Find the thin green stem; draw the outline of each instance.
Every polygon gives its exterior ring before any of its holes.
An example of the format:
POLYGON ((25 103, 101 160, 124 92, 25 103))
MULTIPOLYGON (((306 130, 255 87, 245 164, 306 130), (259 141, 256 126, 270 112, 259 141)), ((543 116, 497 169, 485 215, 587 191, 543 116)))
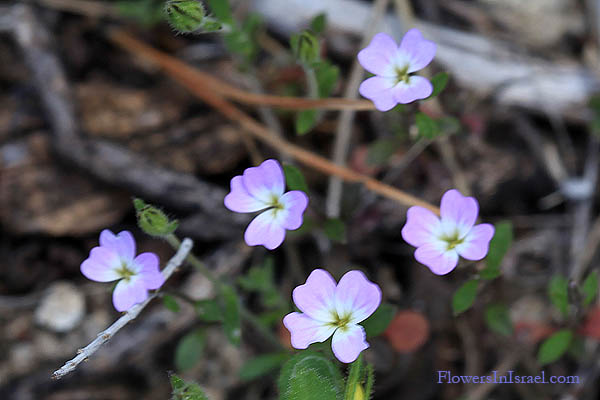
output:
POLYGON ((347 379, 344 400, 354 400, 356 389, 358 384, 360 383, 362 366, 362 352, 357 359, 351 364, 347 379))
MULTIPOLYGON (((272 344, 276 349, 282 349, 283 347, 281 343, 273 333, 261 323, 257 316, 255 315, 242 304, 239 304, 239 309, 242 319, 250 325, 272 344)), ((193 254, 189 253, 186 259, 187 262, 199 271, 199 272, 213 283, 219 295, 222 293, 222 287, 226 284, 218 278, 204 263, 193 254)), ((167 241, 174 249, 178 249, 181 242, 173 233, 165 237, 167 241)))

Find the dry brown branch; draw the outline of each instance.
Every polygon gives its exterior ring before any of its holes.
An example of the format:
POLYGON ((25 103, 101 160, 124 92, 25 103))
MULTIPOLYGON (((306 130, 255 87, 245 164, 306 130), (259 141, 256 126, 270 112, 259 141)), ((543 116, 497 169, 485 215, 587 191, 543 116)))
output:
POLYGON ((397 201, 406 206, 421 206, 439 214, 439 208, 414 196, 367 176, 335 164, 325 158, 276 136, 269 130, 219 95, 216 91, 212 90, 215 81, 207 74, 199 71, 183 62, 172 57, 145 44, 119 29, 112 29, 106 34, 113 42, 126 50, 159 66, 173 79, 181 84, 189 90, 196 96, 231 120, 236 122, 248 133, 276 149, 286 153, 307 166, 318 170, 328 175, 334 175, 348 182, 361 183, 370 190, 383 196, 397 201))

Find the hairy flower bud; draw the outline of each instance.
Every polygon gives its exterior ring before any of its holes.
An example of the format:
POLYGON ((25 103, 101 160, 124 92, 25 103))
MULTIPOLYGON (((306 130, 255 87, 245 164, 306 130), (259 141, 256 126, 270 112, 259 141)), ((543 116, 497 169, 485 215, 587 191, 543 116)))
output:
POLYGON ((163 211, 151 205, 146 204, 143 200, 137 198, 133 200, 139 226, 147 235, 158 237, 163 237, 172 233, 178 228, 178 220, 173 220, 171 221, 163 211))

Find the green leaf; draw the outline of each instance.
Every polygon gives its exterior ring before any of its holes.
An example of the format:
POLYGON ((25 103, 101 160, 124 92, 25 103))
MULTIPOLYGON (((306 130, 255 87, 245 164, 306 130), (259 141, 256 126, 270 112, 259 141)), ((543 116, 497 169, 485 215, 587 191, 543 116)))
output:
POLYGON ((466 282, 454 293, 452 301, 452 305, 454 314, 457 315, 469 309, 472 305, 476 297, 477 292, 478 288, 478 281, 474 279, 466 282))
POLYGON ((330 96, 335 88, 337 84, 339 77, 340 72, 338 67, 334 65, 327 61, 322 61, 317 63, 313 64, 313 68, 315 72, 318 88, 320 98, 325 98, 330 96))
POLYGON ((175 362, 176 368, 180 371, 185 371, 196 365, 196 364, 200 359, 203 353, 206 336, 204 330, 198 329, 187 334, 179 341, 175 353, 175 362))
POLYGON ((245 275, 238 278, 238 283, 244 290, 264 293, 272 289, 274 285, 274 261, 272 257, 266 257, 264 261, 261 265, 255 265, 251 267, 245 275))
POLYGON ((440 134, 440 128, 437 122, 426 114, 422 112, 418 112, 415 117, 416 124, 419 132, 419 136, 426 139, 433 139, 440 134))
POLYGON ((327 22, 327 18, 325 13, 321 13, 314 17, 312 21, 311 20, 310 28, 314 33, 318 35, 322 34, 326 27, 327 22))
POLYGON ((550 281, 548 287, 548 295, 551 301, 556 308, 566 317, 568 310, 568 280, 564 277, 560 275, 554 275, 550 281))
POLYGON ((298 61, 307 66, 309 66, 316 62, 320 59, 320 47, 319 40, 315 34, 309 30, 305 30, 299 33, 293 34, 290 38, 290 46, 294 55, 298 61))
POLYGON ((294 356, 284 364, 278 382, 278 386, 280 394, 280 400, 339 400, 343 393, 342 379, 338 369, 332 362, 323 356, 317 353, 309 351, 304 351, 294 356))
POLYGON ((194 383, 190 383, 186 382, 175 374, 171 374, 170 378, 172 389, 172 400, 208 400, 208 398, 202 390, 198 385, 194 383))
POLYGON ((162 297, 163 303, 166 308, 171 311, 175 313, 179 312, 180 308, 180 307, 177 301, 173 296, 166 294, 165 293, 162 297))
POLYGON ((509 310, 505 305, 501 304, 494 304, 486 306, 485 315, 485 319, 486 323, 490 330, 501 335, 506 336, 512 336, 513 329, 509 314, 509 310))
POLYGON ((431 83, 433 87, 433 91, 432 94, 426 99, 430 99, 437 96, 444 90, 447 85, 449 78, 449 74, 445 72, 440 72, 433 76, 432 80, 431 78, 431 83))
POLYGON ((542 366, 553 362, 557 360, 568 350, 573 337, 573 332, 567 329, 563 329, 555 333, 543 342, 540 347, 537 357, 538 361, 542 366))
POLYGON ((337 218, 333 218, 331 219, 327 219, 324 223, 323 230, 325 234, 330 240, 338 242, 344 242, 346 239, 346 227, 345 223, 341 220, 337 218))
POLYGON ((369 317, 364 321, 361 324, 366 331, 367 337, 374 337, 379 335, 383 333, 387 328, 393 319, 396 312, 396 307, 390 304, 385 303, 380 305, 378 309, 369 317))
POLYGON ((303 110, 298 113, 296 119, 295 125, 296 133, 299 135, 303 135, 307 133, 313 129, 317 122, 317 114, 318 116, 317 110, 303 110))
POLYGON ((231 286, 225 285, 222 288, 224 322, 223 327, 226 335, 229 341, 236 346, 241 343, 241 328, 239 299, 234 289, 231 286))
POLYGON ((234 25, 234 21, 231 9, 229 5, 229 0, 208 0, 208 4, 212 12, 217 19, 224 23, 228 24, 232 26, 234 25))
POLYGON ((494 279, 500 275, 500 265, 505 255, 512 244, 513 236, 513 232, 512 223, 508 221, 503 221, 495 225, 495 231, 494 236, 490 242, 488 254, 486 258, 486 268, 481 271, 480 275, 483 279, 490 280, 494 279))
POLYGON ((207 322, 219 322, 223 320, 223 314, 221 308, 216 300, 210 299, 205 300, 200 300, 195 303, 195 310, 198 316, 202 321, 207 322))
POLYGON ((597 296, 599 284, 598 273, 595 269, 587 277, 584 281, 582 286, 581 291, 584 296, 583 301, 583 306, 588 306, 595 298, 597 296))
POLYGON ((286 361, 290 358, 289 353, 273 353, 271 354, 262 355, 247 361, 241 368, 239 372, 240 379, 243 381, 249 381, 266 375, 279 368, 286 361))
POLYGON ((283 167, 286 183, 288 190, 299 190, 308 193, 308 187, 305 179, 303 174, 298 168, 293 165, 289 164, 284 164, 283 167))
POLYGON ((402 141, 395 137, 391 137, 389 138, 385 138, 379 139, 370 144, 368 149, 367 156, 367 164, 376 166, 386 164, 391 157, 393 155, 399 150, 402 145, 402 141))

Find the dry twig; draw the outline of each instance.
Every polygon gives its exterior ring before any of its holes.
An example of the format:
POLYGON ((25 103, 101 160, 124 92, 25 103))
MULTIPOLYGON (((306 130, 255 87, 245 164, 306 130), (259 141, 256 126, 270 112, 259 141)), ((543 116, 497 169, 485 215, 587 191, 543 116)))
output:
POLYGON ((113 29, 108 32, 108 37, 116 44, 134 54, 158 65, 173 79, 181 84, 199 98, 239 125, 248 133, 278 150, 286 153, 308 166, 329 175, 333 175, 349 182, 360 183, 370 190, 407 206, 419 205, 439 215, 439 208, 427 202, 368 176, 335 164, 323 157, 290 143, 274 134, 268 129, 226 100, 213 90, 207 90, 207 87, 212 88, 211 77, 180 61, 137 40, 121 30, 113 29))
MULTIPOLYGON (((104 331, 100 332, 92 342, 82 349, 78 350, 77 355, 52 374, 52 379, 59 379, 71 372, 83 361, 87 359, 92 355, 105 343, 117 333, 122 328, 137 317, 144 308, 158 295, 156 291, 145 300, 145 301, 134 306, 104 331)), ((193 244, 191 239, 185 238, 176 253, 169 261, 162 272, 167 281, 174 272, 183 262, 191 251, 193 244)))

